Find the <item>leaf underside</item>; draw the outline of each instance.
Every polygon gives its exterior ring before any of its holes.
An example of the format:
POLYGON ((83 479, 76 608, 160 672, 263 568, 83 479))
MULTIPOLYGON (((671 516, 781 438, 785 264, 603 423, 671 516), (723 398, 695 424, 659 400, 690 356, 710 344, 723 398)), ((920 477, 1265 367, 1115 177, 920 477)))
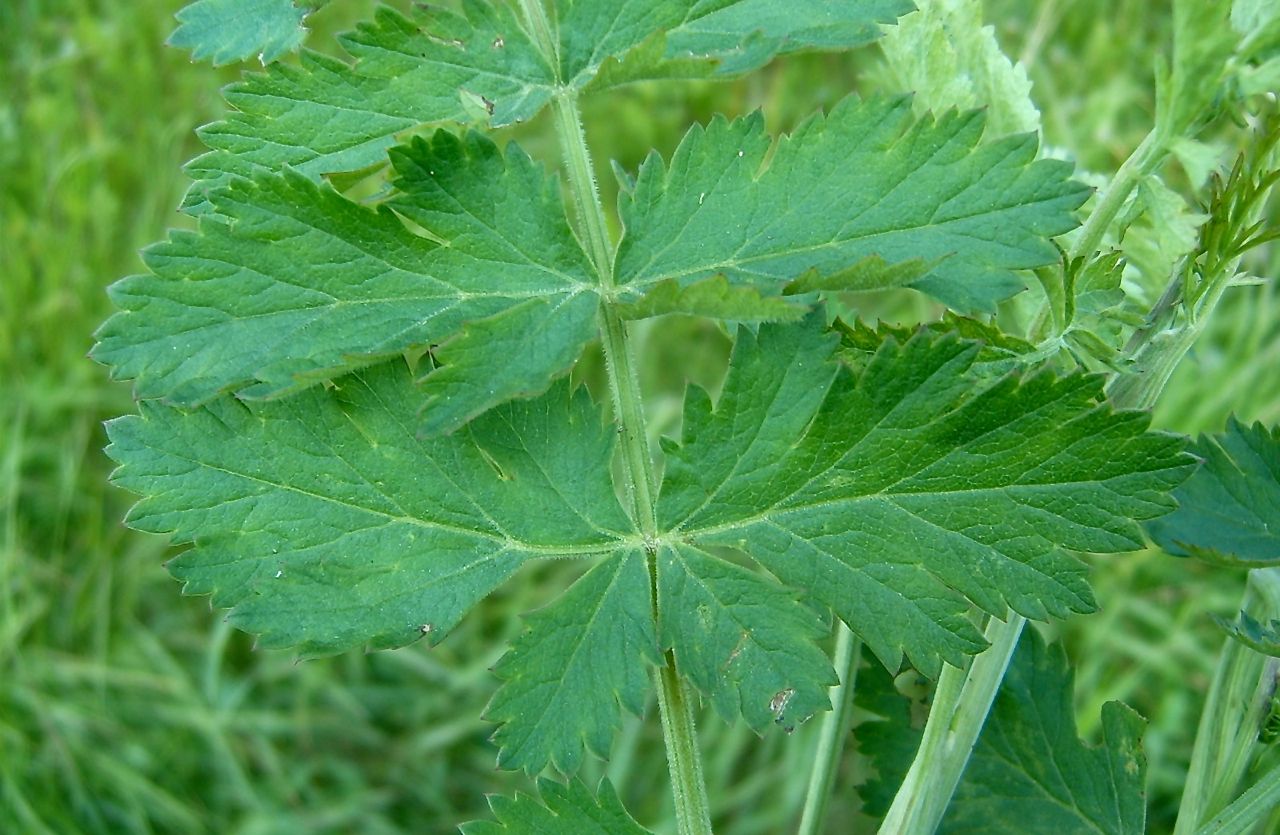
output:
POLYGON ((1180 506, 1171 514, 1146 525, 1153 540, 1172 555, 1201 557, 1210 561, 1250 567, 1263 567, 1280 563, 1280 430, 1269 430, 1259 423, 1247 426, 1232 417, 1224 434, 1202 436, 1191 448, 1204 462, 1198 471, 1173 494, 1180 506))

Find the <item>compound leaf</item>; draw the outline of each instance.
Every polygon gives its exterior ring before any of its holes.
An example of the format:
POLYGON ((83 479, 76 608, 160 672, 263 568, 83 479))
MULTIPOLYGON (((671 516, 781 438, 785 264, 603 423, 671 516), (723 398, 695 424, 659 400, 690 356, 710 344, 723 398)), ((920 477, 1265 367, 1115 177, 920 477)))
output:
POLYGON ((1280 564, 1280 429, 1267 430, 1260 422, 1248 427, 1232 417, 1224 434, 1200 437, 1191 450, 1205 461, 1202 467, 1174 493, 1180 507, 1166 517, 1149 523, 1147 529, 1153 540, 1172 555, 1201 557, 1212 561, 1254 567, 1280 564))
POLYGON ((242 60, 257 55, 264 65, 284 54, 297 49, 302 43, 307 32, 303 24, 312 4, 294 2, 294 0, 198 0, 181 9, 176 16, 179 24, 168 41, 170 45, 191 50, 193 60, 210 59, 215 66, 242 60))
POLYGON ((1000 377, 970 373, 981 346, 923 329, 904 344, 890 337, 858 372, 830 362, 836 340, 812 320, 802 327, 763 326, 758 336, 741 331, 724 388, 716 407, 693 389, 686 405, 683 445, 668 444, 668 463, 659 503, 661 523, 698 547, 725 546, 745 552, 807 598, 831 607, 892 670, 905 652, 917 669, 934 676, 942 660, 958 665, 983 642, 966 616, 967 600, 1000 617, 1008 607, 1035 619, 1094 609, 1083 566, 1069 551, 1109 553, 1141 547, 1140 521, 1171 510, 1169 493, 1193 467, 1178 438, 1146 432, 1148 417, 1136 412, 1114 413, 1099 401, 1099 377, 1008 374, 1000 377))
POLYGON ((611 784, 602 780, 596 798, 577 780, 566 785, 546 778, 537 780, 538 790, 541 800, 519 793, 513 798, 490 796, 490 805, 499 822, 479 821, 465 824, 460 828, 465 835, 646 835, 648 831, 639 826, 621 805, 611 784))
POLYGON ((773 722, 790 729, 819 710, 829 709, 828 688, 838 681, 827 657, 814 642, 829 632, 829 625, 795 599, 794 593, 759 575, 686 544, 665 547, 659 555, 657 583, 662 646, 672 648, 682 673, 709 698, 721 716, 730 721, 741 715, 757 733, 773 722))
POLYGON ((491 355, 473 350, 466 334, 441 355, 459 363, 427 378, 427 390, 459 396, 437 415, 428 414, 428 426, 447 430, 506 397, 542 391, 595 333, 595 298, 590 264, 568 225, 556 182, 512 144, 505 154, 478 133, 459 139, 443 131, 393 152, 401 193, 390 205, 433 237, 414 232, 388 208, 370 210, 293 172, 239 181, 214 195, 221 217, 204 217, 197 232, 177 232, 145 254, 151 273, 121 280, 110 291, 121 311, 103 325, 93 356, 112 367, 114 377, 135 380, 137 396, 194 407, 230 390, 247 399, 278 397, 413 346, 445 342, 466 324, 500 314, 519 315, 523 327, 539 330, 539 346, 520 357, 521 381, 485 379, 483 392, 473 385, 463 396, 465 370, 491 355))
POLYGON ((911 9, 908 0, 810 0, 789 4, 786 12, 764 0, 580 0, 555 4, 556 62, 548 61, 511 3, 468 0, 461 15, 417 3, 409 16, 381 7, 373 21, 338 39, 353 64, 305 51, 300 67, 276 66, 229 88, 225 98, 236 112, 199 132, 210 152, 194 160, 187 170, 197 181, 185 205, 196 214, 214 209, 205 200, 210 189, 232 177, 289 165, 311 176, 361 169, 380 161, 399 133, 426 124, 449 122, 503 125, 529 120, 548 104, 561 84, 577 91, 587 87, 610 59, 634 52, 606 86, 653 77, 731 75, 762 65, 776 54, 811 48, 845 48, 868 42, 878 35, 877 25, 911 9))
POLYGON ((572 394, 564 383, 542 398, 499 407, 454 435, 420 442, 413 431, 418 399, 405 363, 397 360, 343 377, 330 388, 316 387, 284 400, 246 405, 225 397, 191 413, 144 401, 140 414, 111 421, 109 453, 120 465, 114 481, 144 497, 126 519, 134 529, 173 534, 175 542, 193 544, 169 564, 189 593, 212 594, 214 606, 230 607, 233 624, 261 636, 261 644, 323 654, 360 646, 393 647, 427 636, 438 642, 470 607, 532 558, 611 553, 631 528, 614 495, 607 469, 615 439, 584 392, 572 394))
POLYGON ((641 714, 649 687, 649 664, 661 664, 654 624, 651 582, 642 549, 619 550, 585 575, 553 603, 529 618, 529 626, 494 670, 504 682, 486 711, 487 718, 502 724, 493 737, 500 746, 499 766, 538 772, 550 761, 563 773, 573 773, 580 763, 585 748, 605 757, 619 718, 619 704, 635 715, 641 714))
POLYGON ((1107 835, 1141 835, 1145 829, 1145 759, 1140 746, 1146 721, 1121 702, 1108 702, 1102 708, 1102 745, 1092 749, 1077 738, 1073 704, 1073 676, 1064 651, 1059 645, 1047 646, 1033 628, 1024 634, 940 831, 949 835, 1055 835, 1068 832, 1107 835))
POLYGON ((984 124, 982 112, 948 113, 935 120, 913 120, 909 98, 862 100, 848 98, 825 117, 814 117, 773 147, 759 113, 732 122, 719 118, 688 133, 667 165, 655 153, 641 167, 634 190, 619 197, 626 233, 619 246, 617 273, 621 282, 644 285, 672 278, 685 283, 721 272, 734 282, 779 287, 810 270, 836 274, 874 255, 890 264, 919 258, 937 265, 910 285, 960 310, 988 310, 1023 287, 1014 271, 1054 263, 1060 256, 1047 239, 1075 227, 1072 211, 1084 201, 1088 189, 1067 179, 1071 166, 1057 161, 1035 160, 1036 136, 1018 135, 978 145, 984 124))

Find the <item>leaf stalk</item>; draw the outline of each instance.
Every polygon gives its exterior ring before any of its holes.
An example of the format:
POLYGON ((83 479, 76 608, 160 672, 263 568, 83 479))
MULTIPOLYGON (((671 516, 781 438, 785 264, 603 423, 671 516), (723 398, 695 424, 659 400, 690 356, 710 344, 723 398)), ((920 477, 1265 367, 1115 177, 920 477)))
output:
POLYGON ((837 637, 834 658, 834 664, 841 683, 831 688, 832 711, 824 717, 815 753, 798 835, 818 835, 823 829, 829 799, 852 723, 853 699, 861 659, 862 643, 843 621, 837 621, 837 637))
MULTIPOLYGON (((635 521, 644 536, 651 578, 656 570, 657 529, 655 468, 649 447, 643 400, 627 328, 610 299, 614 285, 612 245, 574 90, 562 88, 554 100, 556 134, 564 156, 565 170, 580 229, 603 291, 600 314, 609 384, 620 435, 625 483, 635 521)), ((665 664, 658 672, 658 704, 668 757, 679 835, 711 835, 708 799, 697 740, 692 701, 678 669, 673 651, 665 652, 665 664)), ((559 63, 551 28, 541 0, 520 0, 531 33, 558 74, 559 63)))

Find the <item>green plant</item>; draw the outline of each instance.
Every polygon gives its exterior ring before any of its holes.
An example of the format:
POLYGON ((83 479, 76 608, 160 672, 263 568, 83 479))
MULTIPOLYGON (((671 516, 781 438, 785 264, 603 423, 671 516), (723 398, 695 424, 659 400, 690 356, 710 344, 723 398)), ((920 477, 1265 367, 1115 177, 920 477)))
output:
MULTIPOLYGON (((879 730, 878 779, 900 778, 880 809, 887 832, 1026 823, 1027 810, 1008 799, 997 817, 981 812, 1015 758, 1028 785, 1044 788, 1033 765, 1060 757, 1074 812, 1044 825, 1135 832, 1144 826, 1139 718, 1119 705, 1103 709, 1104 750, 1088 750, 1069 731, 1070 672, 1062 652, 1022 635, 1024 624, 1096 608, 1076 552, 1113 553, 1142 546, 1141 528, 1175 509, 1172 493, 1195 469, 1183 438, 1148 431, 1145 415, 1251 251, 1271 238, 1262 216, 1274 181, 1276 122, 1255 86, 1274 61, 1276 17, 1256 2, 1176 4, 1175 51, 1152 136, 1104 189, 1078 232, 1073 214, 1089 197, 1066 163, 1038 157, 1038 113, 971 2, 930 3, 885 38, 886 69, 920 94, 847 99, 774 141, 759 114, 692 127, 668 161, 654 153, 633 174, 620 170, 616 237, 599 194, 578 100, 632 83, 736 78, 785 53, 858 48, 911 8, 907 2, 632 2, 474 3, 462 12, 385 10, 342 41, 354 65, 309 53, 230 88, 231 117, 201 131, 211 150, 188 166, 195 182, 183 206, 200 224, 147 251, 148 273, 119 281, 94 355, 135 386, 142 412, 110 424, 118 483, 144 496, 128 522, 192 545, 170 565, 190 593, 208 593, 263 644, 313 654, 441 641, 475 603, 536 559, 583 558, 591 567, 533 617, 495 671, 503 683, 487 709, 502 767, 575 774, 587 751, 607 755, 623 709, 638 714, 656 689, 679 831, 709 831, 712 816, 694 731, 694 701, 703 697, 727 720, 788 730, 828 706, 801 831, 818 832, 856 700, 872 696, 883 714, 901 712, 891 686, 855 687, 865 649, 892 673, 904 664, 938 682, 923 732, 901 721, 879 730), (713 318, 735 342, 717 397, 691 386, 674 436, 656 440, 635 363, 637 322, 673 315, 713 318), (1205 158, 1194 138, 1224 114, 1255 120, 1259 138, 1197 217, 1155 175, 1170 154, 1205 158), (909 288, 955 311, 911 329, 860 323, 861 294, 909 288), (567 190, 512 141, 502 148, 484 133, 550 111, 567 190), (1143 283, 1165 279, 1152 252, 1169 257, 1167 290, 1142 314, 1143 283), (602 380, 568 372, 597 343, 604 358, 602 380), (1034 729, 1039 705, 1059 716, 1051 748, 1034 729), (1125 293, 1126 260, 1139 263, 1138 287, 1125 293), (835 629, 834 668, 819 642, 835 629), (1031 275, 1041 292, 1018 295, 1031 275)), ((175 40, 217 60, 278 56, 302 41, 305 12, 289 3, 200 0, 183 13, 175 40)), ((522 797, 493 807, 510 831, 635 829, 606 783, 599 792, 542 782, 543 805, 522 797)), ((1189 786, 1192 827, 1229 805, 1250 757, 1228 764, 1203 754, 1209 774, 1189 786)), ((1234 819, 1256 823, 1264 783, 1234 819)), ((1261 676, 1224 661, 1248 686, 1261 676)))

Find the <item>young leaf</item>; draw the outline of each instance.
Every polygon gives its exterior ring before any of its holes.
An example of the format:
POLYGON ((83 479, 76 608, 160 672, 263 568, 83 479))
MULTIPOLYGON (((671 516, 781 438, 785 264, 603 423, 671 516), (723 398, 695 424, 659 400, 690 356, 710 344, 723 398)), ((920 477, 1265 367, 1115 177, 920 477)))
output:
POLYGON ((621 805, 611 784, 606 780, 601 782, 597 796, 593 797, 588 789, 576 780, 567 785, 548 779, 539 779, 537 785, 541 801, 518 792, 514 799, 490 795, 490 805, 499 823, 480 821, 465 824, 460 828, 464 835, 647 835, 648 831, 639 826, 621 805))
POLYGON ((503 723, 493 737, 500 746, 499 766, 536 773, 549 762, 565 774, 574 773, 581 762, 584 747, 605 758, 619 719, 619 704, 637 716, 642 712, 649 687, 650 664, 661 664, 654 624, 650 579, 642 549, 619 551, 590 571, 548 607, 530 616, 528 628, 494 670, 504 681, 485 713, 489 720, 503 723))
POLYGON ((176 16, 179 24, 168 41, 170 45, 191 50, 193 60, 209 59, 216 66, 242 60, 257 55, 263 64, 268 64, 283 54, 298 49, 308 32, 303 23, 309 11, 308 4, 286 0, 197 0, 179 11, 176 16))
POLYGON ((983 26, 983 3, 978 0, 936 0, 921 5, 919 10, 902 18, 886 32, 881 48, 893 79, 890 89, 915 91, 917 109, 939 112, 952 108, 988 108, 988 131, 996 136, 1040 131, 1040 114, 1031 99, 1031 86, 1025 68, 1010 61, 998 45, 993 26, 983 26))
POLYGON ((949 835, 1056 835, 1067 832, 1106 835, 1141 835, 1145 828, 1145 759, 1140 746, 1146 721, 1120 702, 1108 702, 1102 709, 1102 746, 1091 749, 1077 738, 1073 704, 1073 675, 1061 646, 1047 646, 1034 629, 1027 629, 1021 641, 940 831, 949 835))
POLYGON ((501 381, 487 369, 482 391, 464 369, 491 361, 492 350, 465 335, 445 348, 441 356, 454 363, 426 380, 428 392, 459 397, 427 418, 429 427, 448 430, 503 398, 542 391, 596 333, 592 269, 568 225, 556 183, 512 144, 505 154, 478 133, 459 139, 441 130, 429 142, 420 138, 392 153, 401 193, 390 205, 435 237, 434 241, 413 232, 387 208, 372 211, 294 173, 237 182, 213 197, 223 218, 204 218, 197 232, 178 232, 146 254, 152 273, 123 279, 110 294, 122 310, 103 325, 93 356, 112 367, 113 377, 136 380, 136 395, 194 407, 228 390, 250 399, 277 397, 413 346, 445 342, 466 324, 503 313, 520 318, 526 343, 517 359, 521 378, 501 381))
POLYGON ((872 255, 892 264, 913 259, 938 262, 936 268, 910 284, 956 308, 988 310, 1023 287, 1014 270, 1046 265, 1060 257, 1046 239, 1074 228, 1072 212, 1086 197, 1088 189, 1067 179, 1070 166, 1057 161, 1035 161, 1036 137, 1027 134, 979 145, 984 120, 980 112, 946 114, 937 120, 912 120, 910 99, 860 101, 850 97, 828 115, 808 121, 772 150, 759 113, 731 122, 718 118, 689 132, 667 165, 655 153, 641 167, 634 191, 619 196, 625 231, 617 258, 618 280, 635 286, 675 279, 685 283, 723 272, 733 283, 759 283, 763 289, 779 287, 808 271, 838 273, 872 255))
POLYGON ((531 558, 612 553, 631 527, 615 496, 607 469, 615 439, 584 392, 571 395, 565 383, 537 401, 521 401, 498 408, 454 435, 423 442, 414 437, 417 398, 404 362, 391 361, 280 401, 247 405, 225 397, 189 414, 143 402, 140 415, 111 421, 109 454, 120 463, 115 482, 144 496, 126 522, 139 530, 173 534, 176 542, 194 545, 169 564, 189 593, 212 594, 215 606, 232 608, 231 621, 260 636, 262 645, 326 654, 360 646, 393 647, 427 636, 434 642, 443 637, 471 607, 531 558))
POLYGON ((830 709, 828 689, 838 681, 825 654, 814 643, 830 630, 813 611, 796 601, 794 593, 758 575, 691 546, 682 544, 664 548, 659 556, 657 585, 662 645, 673 649, 680 669, 711 701, 721 716, 731 721, 740 715, 759 733, 772 721, 789 729, 818 711, 830 709))
POLYGON ((758 337, 741 331, 719 404, 691 391, 685 412, 683 445, 668 444, 668 463, 659 503, 660 523, 697 547, 728 546, 746 553, 808 598, 831 607, 892 670, 905 652, 917 669, 933 676, 943 660, 958 665, 982 643, 967 615, 967 600, 1000 617, 1008 607, 1035 619, 1094 609, 1081 563, 1068 551, 1113 552, 1141 547, 1139 520, 1155 517, 1172 508, 1167 492, 1188 476, 1192 463, 1173 436, 1145 433, 1148 417, 1137 412, 1113 413, 1098 401, 1102 382, 1092 376, 1008 375, 994 379, 970 373, 980 346, 923 330, 904 344, 889 338, 860 372, 841 370, 830 360, 835 341, 813 320, 802 327, 763 326, 758 337))
POLYGON ((1146 528, 1154 541, 1172 555, 1201 557, 1215 562, 1254 567, 1280 564, 1280 430, 1269 430, 1259 423, 1247 427, 1232 417, 1224 434, 1200 437, 1191 450, 1205 461, 1202 467, 1173 494, 1180 506, 1165 518, 1149 522, 1146 528))

